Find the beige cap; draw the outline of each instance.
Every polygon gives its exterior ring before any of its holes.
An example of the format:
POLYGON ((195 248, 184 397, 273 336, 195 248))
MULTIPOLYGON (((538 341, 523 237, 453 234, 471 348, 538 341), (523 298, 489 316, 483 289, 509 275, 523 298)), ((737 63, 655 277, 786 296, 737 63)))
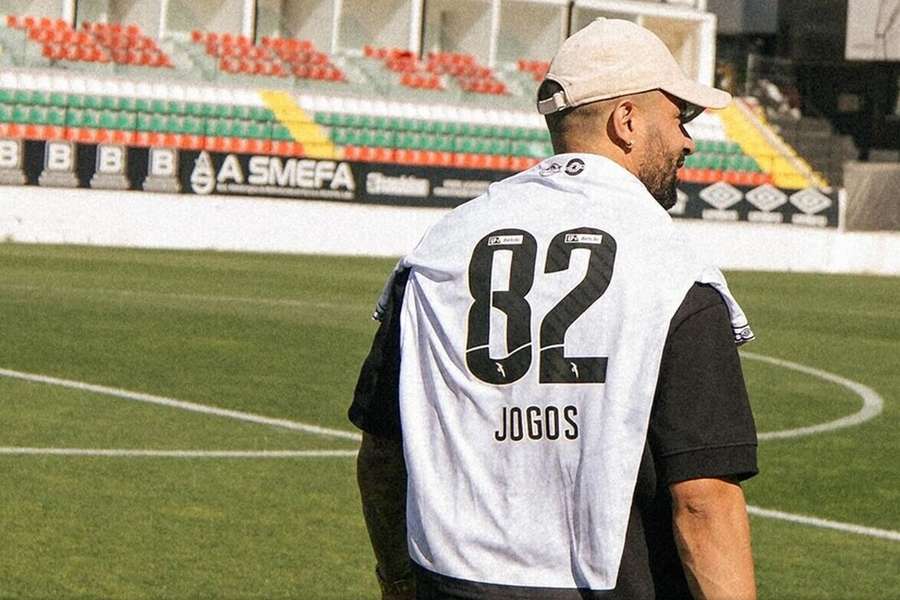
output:
POLYGON ((563 89, 550 98, 538 101, 537 108, 542 115, 601 100, 660 89, 694 106, 683 119, 688 121, 707 108, 723 108, 731 102, 731 95, 724 91, 701 84, 686 77, 664 42, 647 29, 627 20, 599 18, 565 40, 550 64, 546 79, 557 82, 563 89))

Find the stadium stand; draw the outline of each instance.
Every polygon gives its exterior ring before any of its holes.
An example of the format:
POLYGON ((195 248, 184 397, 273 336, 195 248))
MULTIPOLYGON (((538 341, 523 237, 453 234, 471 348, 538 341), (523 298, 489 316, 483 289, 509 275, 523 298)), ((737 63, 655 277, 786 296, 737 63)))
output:
MULTIPOLYGON (((536 87, 549 65, 527 57, 489 69, 469 54, 432 51, 421 57, 406 49, 370 46, 330 56, 309 40, 263 35, 258 43, 244 35, 194 30, 181 39, 174 35, 166 41, 169 52, 135 25, 84 22, 76 32, 65 20, 9 15, 0 33, 4 59, 20 69, 0 75, 0 135, 11 138, 68 140, 94 143, 110 141, 122 144, 351 159, 365 161, 503 170, 522 169, 553 153, 543 122, 531 108, 536 87), (103 70, 110 64, 152 71, 164 67, 169 84, 162 85, 131 76, 129 72, 103 70), (81 63, 93 70, 62 68, 81 63)), ((828 186, 828 181, 796 152, 766 121, 764 113, 751 101, 738 100, 723 111, 705 113, 687 126, 697 143, 697 152, 688 157, 679 177, 687 182, 756 186, 767 183, 788 189, 828 186)))
POLYGON ((63 61, 95 63, 105 64, 110 62, 122 65, 145 67, 172 67, 171 59, 160 49, 152 38, 145 36, 137 25, 126 25, 84 22, 77 32, 67 22, 59 19, 27 17, 20 18, 14 15, 8 15, 6 21, 7 28, 22 30, 28 40, 41 46, 41 55, 52 62, 63 61))

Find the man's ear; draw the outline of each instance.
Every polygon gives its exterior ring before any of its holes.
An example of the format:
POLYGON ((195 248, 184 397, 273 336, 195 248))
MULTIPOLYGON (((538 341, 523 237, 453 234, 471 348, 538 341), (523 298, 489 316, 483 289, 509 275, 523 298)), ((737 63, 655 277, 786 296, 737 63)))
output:
POLYGON ((624 99, 616 104, 609 118, 608 125, 608 132, 610 140, 623 149, 623 151, 628 151, 632 148, 637 132, 637 105, 632 99, 624 99))

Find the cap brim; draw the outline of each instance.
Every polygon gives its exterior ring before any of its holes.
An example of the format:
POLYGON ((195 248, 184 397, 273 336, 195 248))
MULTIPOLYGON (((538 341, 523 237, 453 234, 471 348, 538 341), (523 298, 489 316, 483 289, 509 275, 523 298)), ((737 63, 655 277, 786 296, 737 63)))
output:
POLYGON ((697 116, 706 108, 721 109, 727 107, 733 98, 729 93, 685 78, 679 81, 661 87, 662 90, 694 106, 685 111, 690 115, 683 119, 686 122, 697 116))

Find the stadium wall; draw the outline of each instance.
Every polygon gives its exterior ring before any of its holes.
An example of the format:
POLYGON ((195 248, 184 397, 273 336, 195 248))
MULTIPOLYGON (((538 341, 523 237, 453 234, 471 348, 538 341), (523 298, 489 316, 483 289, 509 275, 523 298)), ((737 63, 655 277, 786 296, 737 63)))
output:
MULTIPOLYGON (((76 189, 46 189, 30 186, 5 186, 0 197, 0 241, 26 243, 73 244, 130 247, 350 255, 398 256, 410 250, 429 227, 448 209, 367 205, 343 202, 293 201, 244 197, 203 196, 76 189)), ((841 232, 833 228, 676 220, 676 224, 711 261, 725 269, 900 275, 900 233, 841 232)))

